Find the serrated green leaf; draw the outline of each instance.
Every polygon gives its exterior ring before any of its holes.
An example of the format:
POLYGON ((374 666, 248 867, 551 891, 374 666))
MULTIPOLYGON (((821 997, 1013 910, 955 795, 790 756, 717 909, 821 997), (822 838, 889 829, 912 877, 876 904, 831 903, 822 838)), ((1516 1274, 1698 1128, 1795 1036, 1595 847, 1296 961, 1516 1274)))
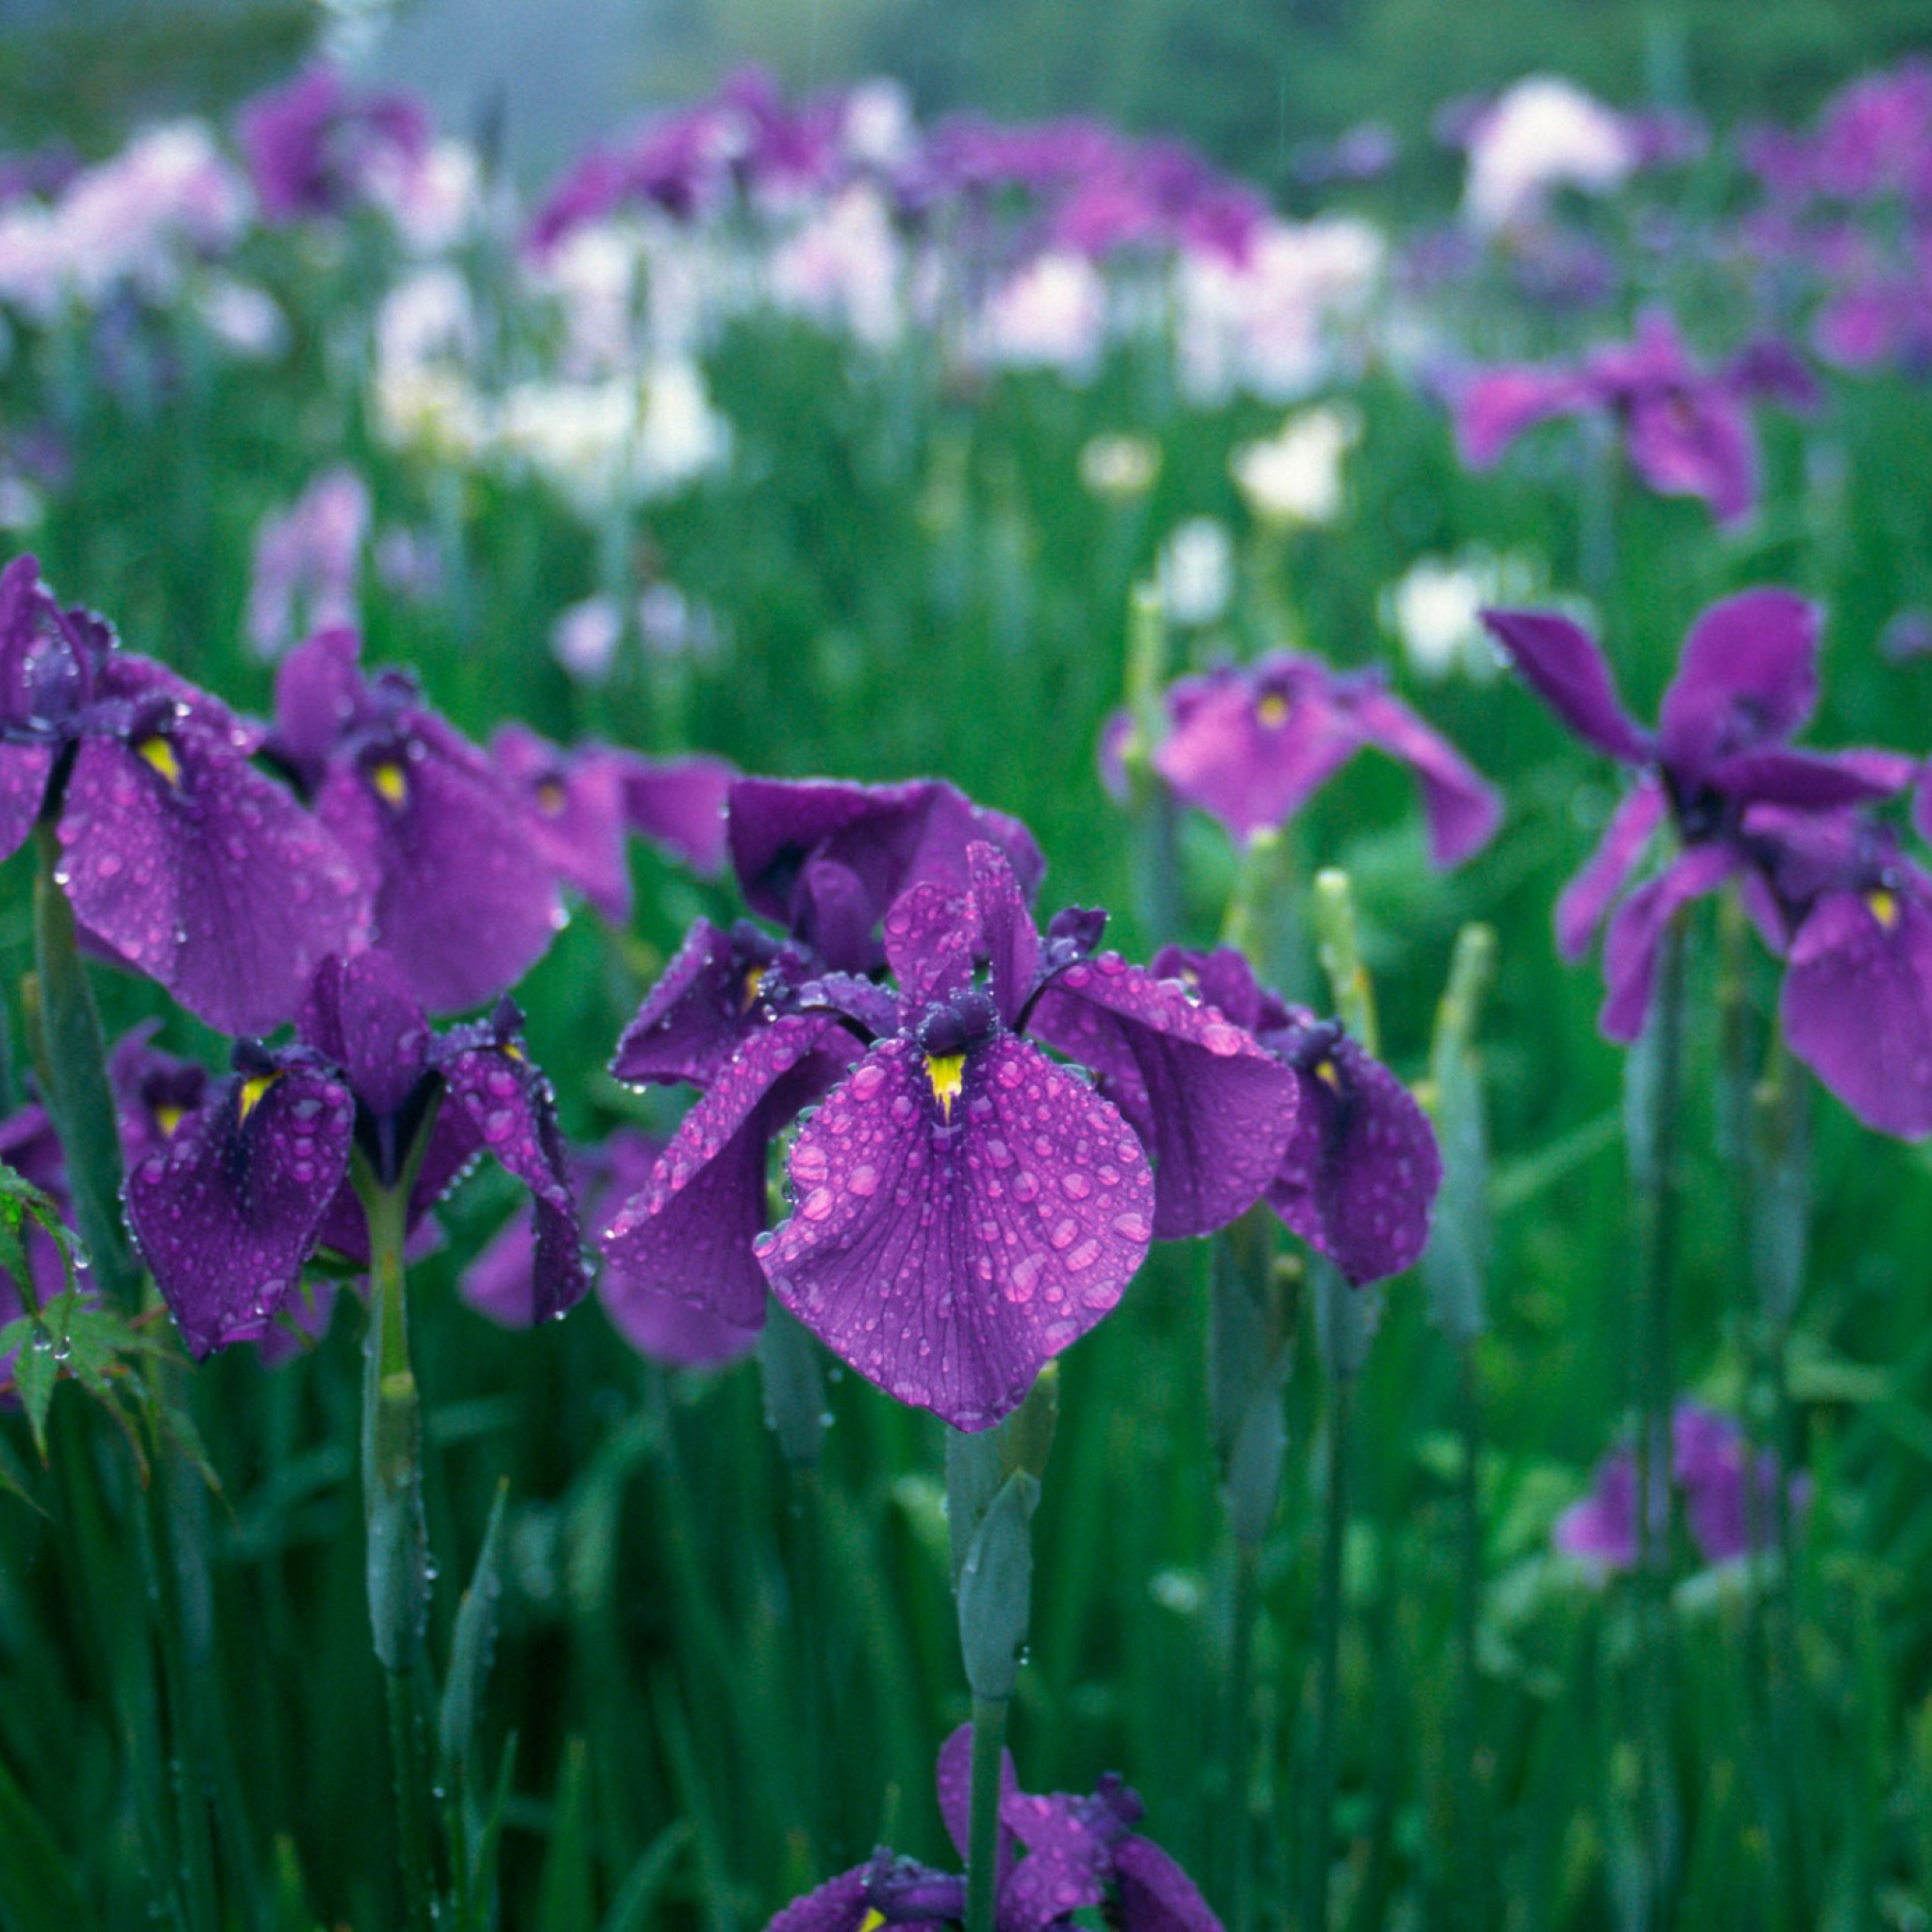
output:
POLYGON ((47 1459, 46 1418, 58 1373, 52 1343, 39 1324, 14 1358, 14 1381, 42 1463, 47 1459))

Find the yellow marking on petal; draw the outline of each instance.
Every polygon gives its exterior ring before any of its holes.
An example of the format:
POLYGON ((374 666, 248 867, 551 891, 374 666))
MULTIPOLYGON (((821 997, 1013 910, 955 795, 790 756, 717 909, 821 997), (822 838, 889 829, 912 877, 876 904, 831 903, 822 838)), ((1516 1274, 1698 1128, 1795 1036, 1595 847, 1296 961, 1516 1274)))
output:
POLYGON ((1339 1071, 1331 1058, 1324 1058, 1317 1063, 1313 1070, 1316 1075, 1339 1094, 1341 1090, 1341 1082, 1339 1071))
POLYGON ((1895 893, 1884 889, 1875 889, 1866 894, 1866 903, 1882 928, 1890 930, 1896 924, 1899 917, 1898 902, 1895 893))
POLYGON ((152 1117, 155 1124, 163 1137, 172 1137, 184 1116, 184 1109, 177 1106, 163 1104, 152 1108, 152 1117))
POLYGON ((135 746, 138 755, 161 775, 170 786, 178 789, 182 776, 181 767, 174 747, 163 736, 157 735, 144 739, 135 746))
POLYGON ((408 801, 408 788, 404 771, 400 765, 391 761, 383 761, 370 767, 368 774, 371 784, 384 801, 394 809, 400 810, 408 801))
POLYGON ((745 974, 743 984, 743 993, 741 1014, 749 1012, 759 997, 766 970, 761 967, 754 967, 745 974))
POLYGON ((1260 698, 1257 707, 1257 717, 1263 726, 1270 729, 1278 728, 1287 722, 1291 708, 1288 698, 1277 692, 1269 692, 1260 698))
POLYGON ((539 807, 546 815, 556 816, 561 813, 567 802, 567 795, 563 785, 556 779, 546 779, 539 785, 536 795, 539 807))
POLYGON ((887 1923, 884 1914, 875 1907, 870 1907, 861 1921, 858 1932, 878 1932, 887 1923))
POLYGON ((965 1057, 962 1053, 949 1056, 926 1056, 925 1065, 935 1096, 941 1104, 945 1118, 949 1123, 954 1103, 962 1090, 965 1057))
POLYGON ((271 1087, 280 1076, 278 1073, 272 1072, 248 1077, 243 1083, 240 1094, 238 1113, 238 1125, 244 1124, 271 1087))
POLYGON ((500 1051, 509 1059, 521 1063, 525 1060, 525 1056, 520 1045, 515 1041, 501 1042, 500 1051))

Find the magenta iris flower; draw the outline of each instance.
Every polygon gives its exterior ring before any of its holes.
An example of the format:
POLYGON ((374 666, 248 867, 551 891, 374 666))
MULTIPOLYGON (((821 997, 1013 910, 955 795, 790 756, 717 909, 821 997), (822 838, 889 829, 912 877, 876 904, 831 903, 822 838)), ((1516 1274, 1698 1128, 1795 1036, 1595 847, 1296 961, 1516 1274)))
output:
POLYGON ((1638 771, 1637 783, 1615 811, 1592 858, 1565 889, 1556 911, 1558 945, 1566 958, 1578 958, 1614 903, 1604 955, 1608 993, 1599 1022, 1607 1037, 1627 1041, 1637 1037, 1648 1010, 1659 940, 1678 908, 1743 874, 1770 884, 1780 848, 1765 841, 1767 810, 1815 818, 1901 791, 1913 775, 1911 760, 1873 749, 1821 755, 1788 744, 1816 707, 1820 613, 1790 591, 1756 589, 1723 601, 1704 612, 1690 633, 1654 732, 1638 724, 1622 709, 1608 665, 1595 643, 1571 620, 1549 612, 1489 611, 1484 619, 1538 694, 1587 742, 1638 771), (1624 892, 1654 835, 1667 821, 1677 834, 1678 851, 1659 876, 1624 892))
MULTIPOLYGON (((595 1278, 599 1297, 613 1324, 641 1355, 685 1367, 716 1367, 743 1356, 757 1344, 757 1329, 734 1326, 682 1297, 636 1282, 606 1258, 595 1278)), ((518 1214, 477 1257, 460 1279, 459 1291, 470 1305, 506 1327, 528 1326, 532 1320, 538 1237, 533 1208, 518 1214)), ((599 1242, 620 1205, 647 1183, 663 1151, 662 1143, 634 1129, 616 1130, 601 1148, 572 1150, 569 1171, 594 1243, 599 1242)))
POLYGON ((1246 1032, 1294 1074, 1298 1096, 1294 1132, 1263 1196, 1284 1223, 1359 1286, 1400 1273, 1419 1260, 1427 1240, 1442 1170, 1433 1126, 1408 1089, 1332 1020, 1324 1020, 1259 986, 1245 957, 1233 947, 1202 954, 1169 946, 1154 957, 1152 971, 1178 979, 1246 1032))
MULTIPOLYGON (((895 900, 884 924, 884 948, 898 989, 834 972, 793 988, 767 970, 756 987, 754 1025, 679 1130, 650 1185, 616 1217, 605 1251, 636 1278, 699 1299, 741 1326, 759 1320, 764 1285, 834 1352, 891 1393, 968 1429, 990 1426, 1024 1396, 1040 1367, 1111 1309, 1154 1237, 1205 1233, 1251 1206, 1278 1165, 1294 1124, 1293 1077, 1210 1008, 1112 954, 1094 957, 1103 916, 1065 912, 1041 935, 1007 858, 983 841, 969 846, 962 888, 927 878, 895 900), (789 1155, 793 1212, 774 1233, 751 1240, 763 1224, 766 1142, 820 1093, 789 1155), (1148 1149, 1116 1107, 1025 1037, 1028 1032, 1094 1067, 1113 1071, 1141 1108, 1148 1149)), ((691 982, 729 991, 730 955, 691 953, 691 982)))
MULTIPOLYGON (((1144 1811, 1139 1796, 1114 1774, 1104 1776, 1092 1795, 1021 1792, 1009 1754, 1005 1757, 999 1813, 999 1882, 994 1920, 998 1932, 1041 1932, 1070 1922, 1077 1911, 1092 1910, 1122 1932, 1220 1932, 1220 1923, 1177 1862, 1138 1829, 1144 1811)), ((880 1851, 865 1865, 841 1874, 782 1910, 766 1932, 859 1932, 863 1926, 921 1926, 937 1932, 964 1919, 966 1881, 880 1851)), ((959 1856, 966 1857, 969 1824, 971 1730, 964 1725, 948 1739, 939 1757, 938 1780, 941 1811, 959 1856)))
POLYGON ((335 69, 317 65, 285 85, 253 97, 241 110, 237 131, 265 218, 274 224, 341 213, 366 192, 373 172, 391 162, 413 163, 421 159, 429 142, 429 124, 422 105, 403 94, 354 94, 335 69))
POLYGON ((113 629, 91 611, 60 607, 40 579, 35 558, 21 556, 0 572, 0 858, 14 852, 43 815, 57 821, 62 854, 57 874, 87 936, 113 958, 157 980, 191 1011, 225 1032, 265 1031, 289 1020, 320 959, 360 941, 368 930, 368 897, 340 844, 283 789, 249 763, 260 735, 224 706, 152 660, 120 652, 113 629))
POLYGON ((438 1013, 477 1006, 509 987, 544 951, 564 917, 556 879, 523 797, 484 754, 424 704, 412 676, 390 667, 366 676, 358 665, 359 639, 352 629, 320 631, 283 660, 275 684, 276 727, 265 748, 291 774, 364 879, 373 903, 373 941, 393 958, 421 1004, 438 1013))
MULTIPOLYGON (((1434 862, 1445 866, 1460 863, 1490 840, 1502 819, 1499 795, 1457 752, 1389 691, 1379 671, 1339 673, 1315 658, 1274 653, 1251 666, 1227 666, 1175 681, 1166 694, 1168 734, 1152 751, 1153 766, 1177 797, 1211 814, 1240 841, 1285 822, 1364 747, 1373 746, 1410 766, 1421 788, 1434 862)), ((1123 757, 1134 730, 1130 716, 1121 711, 1109 721, 1102 743, 1103 771, 1117 796, 1125 793, 1123 757)))
MULTIPOLYGON (((1696 1403, 1679 1402, 1672 1418, 1672 1485, 1683 1492, 1686 1522, 1697 1550, 1707 1564, 1724 1563, 1751 1554, 1754 1515, 1759 1549, 1770 1543, 1779 1470, 1776 1456, 1765 1451, 1754 1458, 1735 1420, 1696 1403)), ((1634 1451, 1624 1446, 1612 1452, 1600 1465, 1590 1493, 1560 1514, 1551 1534, 1555 1549, 1601 1572, 1627 1571, 1638 1561, 1638 1468, 1634 1451)), ((1801 1512, 1809 1497, 1809 1478, 1800 1472, 1790 1478, 1789 1500, 1793 1513, 1801 1512)), ((1659 1486, 1652 1519, 1659 1535, 1668 1527, 1668 1502, 1659 1486)))
POLYGON ((586 1288, 575 1205, 549 1084, 522 1049, 518 1011, 506 1000, 490 1019, 433 1035, 397 963, 378 952, 324 962, 298 1021, 296 1043, 273 1050, 246 1041, 236 1047, 234 1073, 208 1088, 200 1105, 129 1173, 125 1198, 130 1228, 176 1321, 195 1356, 266 1334, 279 1313, 294 1306, 301 1267, 319 1246, 367 1262, 367 1225, 351 1177, 351 1149, 358 1150, 376 1185, 394 1189, 416 1161, 408 1216, 412 1224, 486 1151, 530 1188, 536 1203, 536 1254, 530 1303, 534 1319, 562 1312, 586 1288))
POLYGON ((1704 371, 1691 359, 1668 312, 1653 308, 1642 315, 1631 343, 1600 345, 1575 365, 1528 365, 1482 371, 1464 381, 1453 402, 1461 459, 1473 470, 1491 469, 1517 437, 1544 421, 1567 415, 1607 415, 1618 428, 1631 467, 1648 487, 1661 494, 1699 496, 1721 523, 1734 522, 1750 511, 1758 496, 1758 457, 1748 403, 1761 396, 1802 409, 1816 401, 1816 384, 1795 356, 1776 344, 1758 344, 1716 372, 1704 371))

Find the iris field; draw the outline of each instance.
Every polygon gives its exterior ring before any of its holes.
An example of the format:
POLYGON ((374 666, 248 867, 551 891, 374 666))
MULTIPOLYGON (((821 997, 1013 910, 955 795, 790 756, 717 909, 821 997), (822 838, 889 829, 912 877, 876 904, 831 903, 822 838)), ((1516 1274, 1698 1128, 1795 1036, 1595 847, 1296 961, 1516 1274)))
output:
POLYGON ((1932 67, 1907 59, 1779 128, 1616 110, 1547 75, 1441 116, 1467 186, 1441 218, 1371 219, 1406 159, 1373 125, 1307 160, 1317 211, 1291 219, 1179 143, 1086 122, 921 121, 888 81, 799 101, 751 74, 693 107, 603 139, 533 203, 407 101, 314 67, 215 125, 142 128, 114 155, 0 154, 0 1926, 226 1928, 1087 1928, 1924 1926, 1932 1910, 1932 67))

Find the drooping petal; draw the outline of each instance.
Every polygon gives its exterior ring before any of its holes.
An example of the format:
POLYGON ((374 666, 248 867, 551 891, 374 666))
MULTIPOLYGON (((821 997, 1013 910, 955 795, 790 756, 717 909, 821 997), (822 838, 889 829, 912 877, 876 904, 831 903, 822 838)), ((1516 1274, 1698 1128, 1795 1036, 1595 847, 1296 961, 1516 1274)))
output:
POLYGON ((1388 692, 1372 687, 1363 689, 1350 708, 1357 725, 1368 741, 1410 766, 1421 788, 1429 828, 1431 858, 1440 868, 1459 864, 1489 841, 1502 821, 1502 801, 1496 791, 1449 742, 1388 692))
POLYGON ((1599 1015, 1599 1026, 1606 1038, 1624 1043, 1635 1040, 1641 1031, 1650 1005, 1659 944, 1669 923, 1687 903, 1717 890, 1738 866, 1738 857, 1727 844, 1713 843, 1690 848, 1657 877, 1641 886, 1625 899, 1611 920, 1606 938, 1603 963, 1607 993, 1599 1015))
POLYGON ((760 947, 750 928, 729 934, 705 919, 697 922, 620 1039, 608 1071, 621 1081, 709 1085, 751 1031, 762 1023, 758 998, 759 982, 776 949, 768 942, 760 947))
POLYGON ((358 665, 360 638, 354 628, 333 625, 317 632, 290 653, 277 671, 275 689, 275 730, 272 743, 273 755, 293 774, 305 796, 312 797, 323 782, 333 751, 364 708, 364 682, 358 665))
POLYGON ((1245 1032, 1254 1033, 1263 1025, 1266 995, 1257 981, 1252 965, 1239 949, 1224 945, 1205 954, 1169 944, 1155 955, 1148 969, 1157 978, 1179 980, 1245 1032))
POLYGON ((1194 1002, 1181 988, 1108 952, 1065 970, 1041 997, 1031 1027, 1038 1036, 1095 1072, 1154 1155, 1156 1190, 1155 1235, 1162 1239, 1188 1238, 1224 1225, 1256 1203, 1280 1166, 1295 1129, 1296 1076, 1213 1008, 1194 1002))
POLYGON ((600 1238, 608 1263, 641 1287, 682 1296, 741 1329, 763 1325, 766 1279, 752 1253, 753 1239, 766 1224, 766 1150, 773 1136, 837 1079, 858 1048, 833 1017, 782 1016, 750 1037, 686 1117, 648 1184, 625 1204, 600 1238))
POLYGON ((1736 397, 1714 382, 1701 381, 1634 398, 1627 416, 1626 447, 1632 468, 1650 488, 1665 495, 1694 495, 1704 500, 1719 523, 1734 523, 1751 512, 1759 493, 1757 442, 1749 413, 1736 397))
POLYGON ((1722 757, 1704 770, 1708 786, 1741 803, 1779 805, 1815 812, 1877 801, 1896 795, 1909 783, 1915 766, 1909 758, 1874 749, 1822 754, 1774 746, 1722 757))
POLYGON ((765 1932, 857 1932, 872 1914, 867 1893, 867 1882, 871 1867, 865 1864, 840 1874, 787 1906, 769 1924, 765 1932))
POLYGON ((634 833, 667 849, 700 874, 714 874, 723 869, 726 856, 725 798, 738 772, 724 759, 701 756, 659 763, 633 756, 626 759, 624 799, 628 825, 634 833))
POLYGON ((933 1410, 960 1429, 988 1428, 1024 1398, 1043 1362, 1071 1344, 1113 1307, 1142 1257, 1152 1232, 1153 1183, 1138 1142, 1111 1106, 1026 1041, 1005 1036, 966 1057, 958 1084, 943 1100, 920 1051, 905 1040, 875 1046, 800 1132, 790 1158, 795 1209, 756 1250, 777 1298, 852 1367, 899 1399, 933 1410))
MULTIPOLYGON (((941 1814, 961 1861, 970 1858, 970 1807, 972 1726, 968 1724, 958 1726, 942 1742, 936 1764, 936 1787, 941 1814)), ((1003 1871, 1009 1868, 1013 1853, 1012 1833, 1007 1813, 1021 1794, 1011 1750, 1003 1750, 1001 1758, 1000 1861, 1003 1871)))
POLYGON ((379 745, 330 770, 316 799, 316 810, 373 886, 373 939, 398 958, 418 999, 433 1013, 479 1005, 512 985, 547 947, 563 916, 557 887, 514 796, 477 752, 430 714, 419 711, 401 753, 379 745))
POLYGON ((1581 957, 1641 858, 1667 811, 1667 793, 1658 779, 1646 773, 1619 804, 1589 862, 1566 884, 1557 903, 1555 918, 1557 945, 1562 958, 1573 961, 1581 957))
POLYGON ((211 1076, 204 1066, 152 1046, 151 1039, 160 1023, 152 1020, 135 1028, 117 1042, 108 1059, 108 1076, 114 1094, 125 1166, 131 1168, 154 1152, 165 1147, 181 1123, 203 1104, 211 1076))
POLYGON ((1780 1002, 1780 1016, 1790 1048, 1867 1126, 1907 1140, 1932 1134, 1932 904, 1919 891, 1881 888, 1866 892, 1832 891, 1820 898, 1792 942, 1780 1002))
POLYGON ((1148 1838, 1137 1834, 1124 1839, 1114 1851, 1113 1867, 1119 1892, 1119 1922, 1122 1932, 1224 1932, 1220 1923, 1191 1878, 1167 1853, 1148 1838))
POLYGON ((231 745, 211 733, 185 726, 124 741, 93 735, 81 741, 67 783, 59 825, 67 892, 79 923, 208 1024, 230 1034, 266 1033, 291 1018, 320 960, 360 943, 367 933, 368 898, 347 857, 286 791, 255 770, 231 745))
POLYGON ((1614 1453, 1600 1467, 1591 1492, 1558 1515, 1551 1535, 1557 1552, 1574 1557, 1600 1571, 1627 1570, 1637 1559, 1637 1473, 1634 1454, 1624 1448, 1614 1453))
POLYGON ((1441 1156, 1427 1117, 1404 1084, 1356 1042, 1339 1036, 1299 1077, 1300 1096, 1291 1140, 1267 1190, 1268 1203, 1291 1229, 1330 1258, 1352 1284, 1359 1286, 1401 1272, 1418 1259, 1426 1242, 1441 1173, 1441 1156))
POLYGON ((26 841, 41 812, 57 755, 54 745, 44 742, 0 742, 0 859, 10 856, 26 841))
POLYGON ((1785 742, 1812 713, 1818 695, 1816 661, 1821 625, 1819 607, 1783 589, 1757 589, 1725 598, 1703 611, 1690 629, 1659 712, 1658 747, 1665 761, 1678 771, 1702 774, 1720 758, 1785 742))
POLYGON ((325 1209, 347 1173, 354 1104, 345 1086, 319 1064, 284 1061, 258 1072, 240 1073, 218 1085, 199 1111, 183 1122, 167 1147, 151 1155, 129 1174, 125 1193, 128 1221, 141 1250, 190 1347, 198 1358, 232 1341, 262 1338, 295 1286, 325 1209))
POLYGON ((1009 865, 995 847, 976 841, 968 851, 971 890, 977 915, 980 944, 989 958, 991 988, 1003 1024, 1015 1026, 1025 1001, 1031 993, 1040 964, 1041 947, 1039 931, 1009 865))
POLYGON ((366 1108, 377 1115, 393 1115, 406 1105, 429 1069, 430 1031, 399 965, 387 952, 370 948, 346 958, 331 957, 316 972, 298 1017, 298 1037, 343 1070, 351 1088, 366 1108))
POLYGON ((1574 370, 1522 366, 1486 370, 1462 383, 1452 399, 1457 449, 1465 467, 1477 471, 1493 468, 1511 442, 1536 424, 1589 407, 1594 397, 1591 386, 1574 370))
POLYGON ((568 754, 520 725, 506 725, 493 734, 490 748, 492 760, 527 803, 529 828, 539 851, 561 882, 580 892, 608 923, 621 927, 629 922, 632 898, 626 842, 625 786, 629 757, 600 745, 587 745, 568 754))
POLYGON ((1646 764, 1653 754, 1650 739, 1625 713, 1618 697, 1608 665, 1595 642, 1573 621, 1555 612, 1485 609, 1481 620, 1508 654, 1518 671, 1564 723, 1587 741, 1615 758, 1632 764, 1646 764))

